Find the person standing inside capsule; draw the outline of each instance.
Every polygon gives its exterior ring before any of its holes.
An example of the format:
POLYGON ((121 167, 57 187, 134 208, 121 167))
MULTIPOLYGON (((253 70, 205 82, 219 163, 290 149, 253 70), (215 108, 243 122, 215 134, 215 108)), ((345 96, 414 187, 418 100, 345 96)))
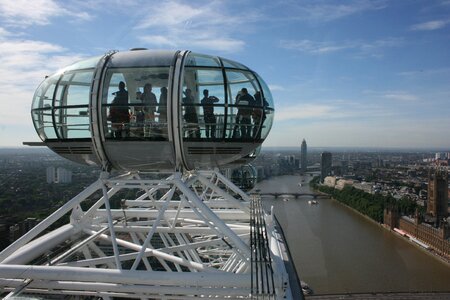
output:
POLYGON ((160 90, 160 94, 158 106, 157 110, 158 116, 158 126, 157 130, 159 133, 159 137, 163 140, 167 140, 168 136, 167 117, 167 105, 168 89, 165 87, 161 87, 160 90))
POLYGON ((167 101, 168 91, 167 87, 161 87, 160 91, 161 93, 160 94, 158 110, 157 110, 159 114, 159 122, 163 124, 165 124, 167 121, 167 101))
POLYGON ((218 98, 214 96, 209 96, 209 92, 206 88, 203 92, 204 97, 201 101, 202 106, 203 104, 204 118, 206 130, 206 136, 208 139, 211 135, 211 138, 215 138, 216 130, 216 118, 214 114, 214 108, 213 104, 219 102, 218 98))
POLYGON ((144 85, 144 91, 141 96, 141 99, 144 107, 144 111, 146 114, 146 119, 151 120, 149 121, 154 121, 155 117, 155 113, 157 104, 156 96, 155 95, 152 91, 152 84, 148 83, 144 85))
POLYGON ((187 127, 188 137, 193 138, 199 138, 200 136, 200 132, 198 124, 198 118, 196 110, 194 104, 194 96, 193 98, 191 89, 187 88, 184 93, 185 95, 182 100, 183 105, 185 106, 185 110, 184 117, 187 127))
POLYGON ((111 104, 109 119, 111 120, 112 126, 112 134, 114 138, 121 138, 127 136, 127 130, 129 122, 128 94, 128 92, 125 88, 125 84, 122 80, 119 83, 119 90, 113 93, 115 96, 111 104))
POLYGON ((237 114, 237 121, 236 123, 240 124, 240 128, 241 138, 251 138, 251 116, 253 111, 252 107, 254 106, 255 102, 254 98, 249 94, 247 88, 241 88, 240 95, 236 103, 239 106, 237 114))
POLYGON ((263 98, 260 91, 257 91, 254 95, 255 104, 255 108, 253 110, 252 116, 254 125, 253 130, 253 138, 261 139, 261 130, 262 128, 260 123, 264 123, 264 122, 266 118, 265 112, 265 108, 269 105, 267 101, 263 98))

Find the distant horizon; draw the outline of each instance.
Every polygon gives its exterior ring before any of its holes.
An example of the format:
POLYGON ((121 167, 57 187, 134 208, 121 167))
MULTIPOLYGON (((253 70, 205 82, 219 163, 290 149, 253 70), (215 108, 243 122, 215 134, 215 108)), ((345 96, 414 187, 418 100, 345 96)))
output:
MULTIPOLYGON (((417 152, 450 152, 450 147, 446 147, 442 148, 438 147, 423 147, 425 148, 417 147, 374 147, 370 146, 364 147, 359 147, 337 146, 307 146, 307 151, 312 151, 316 152, 324 150, 331 152, 377 152, 417 152)), ((300 145, 297 147, 262 147, 262 150, 271 151, 272 149, 275 151, 278 149, 282 149, 283 151, 296 150, 300 150, 300 145)))
MULTIPOLYGON (((339 151, 346 152, 359 152, 357 151, 366 152, 394 152, 398 151, 400 152, 404 151, 433 152, 450 152, 450 147, 375 147, 371 146, 361 147, 335 146, 307 146, 307 151, 311 151, 315 152, 323 150, 339 152, 339 151)), ((41 150, 46 149, 53 152, 49 147, 45 146, 34 146, 32 147, 23 145, 21 146, 0 146, 0 150, 15 150, 19 149, 24 150, 41 150)), ((278 147, 270 146, 262 146, 262 151, 300 151, 301 146, 300 144, 297 146, 282 146, 278 147)))

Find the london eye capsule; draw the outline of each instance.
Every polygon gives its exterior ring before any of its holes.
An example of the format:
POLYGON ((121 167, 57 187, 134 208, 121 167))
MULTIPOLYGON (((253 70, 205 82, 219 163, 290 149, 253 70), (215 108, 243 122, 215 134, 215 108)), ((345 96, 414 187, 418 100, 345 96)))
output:
POLYGON ((254 166, 250 164, 246 164, 232 170, 231 174, 231 178, 230 178, 233 183, 241 189, 245 191, 248 191, 254 188, 257 182, 257 171, 254 166))
POLYGON ((235 163, 250 155, 263 143, 272 125, 274 110, 272 96, 267 86, 258 74, 241 64, 221 57, 198 54, 190 51, 164 51, 138 49, 122 52, 112 52, 76 63, 46 78, 37 89, 32 103, 32 115, 34 126, 43 143, 58 154, 73 161, 100 166, 106 169, 137 171, 170 170, 187 170, 217 167, 235 163))

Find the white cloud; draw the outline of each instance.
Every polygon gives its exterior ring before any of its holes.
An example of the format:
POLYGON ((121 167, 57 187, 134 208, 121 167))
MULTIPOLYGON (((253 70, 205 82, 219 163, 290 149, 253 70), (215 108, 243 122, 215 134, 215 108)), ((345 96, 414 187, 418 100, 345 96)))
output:
POLYGON ((384 93, 383 97, 390 100, 403 101, 408 102, 420 100, 418 99, 420 98, 415 95, 405 92, 389 92, 385 94, 384 93))
POLYGON ((58 45, 53 44, 40 41, 29 40, 5 39, 0 38, 0 126, 4 128, 15 126, 23 126, 23 124, 31 125, 30 111, 32 99, 35 90, 44 77, 56 71, 60 68, 68 65, 80 59, 79 55, 68 54, 66 49, 58 45))
POLYGON ((165 36, 159 35, 147 35, 140 38, 140 40, 144 42, 149 44, 154 45, 161 47, 167 46, 171 47, 175 47, 177 43, 173 40, 165 36))
POLYGON ((161 47, 166 46, 182 48, 196 49, 196 48, 227 52, 234 52, 242 50, 245 46, 245 41, 234 37, 234 35, 249 29, 247 25, 260 18, 257 14, 249 12, 242 13, 245 17, 236 16, 230 13, 223 3, 219 1, 206 2, 201 5, 195 5, 188 2, 184 3, 180 1, 169 1, 153 7, 146 12, 145 17, 134 29, 145 32, 140 37, 140 39, 151 46, 161 47), (158 35, 153 33, 158 31, 158 35))
POLYGON ((196 7, 176 1, 162 2, 161 5, 153 8, 148 12, 152 14, 138 25, 138 28, 149 28, 157 26, 160 27, 173 26, 177 26, 181 25, 190 26, 190 23, 196 19, 201 19, 210 13, 211 13, 210 8, 206 7, 196 7))
MULTIPOLYGON (((46 73, 50 71, 47 64, 50 56, 53 54, 62 52, 65 49, 60 46, 40 41, 24 40, 6 40, 0 41, 0 84, 7 84, 13 86, 29 86, 31 81, 35 83, 36 78, 43 78, 46 73), (36 76, 39 72, 40 76, 36 76)), ((0 86, 0 90, 4 91, 5 89, 0 86)), ((51 67, 55 67, 53 63, 51 67)))
POLYGON ((5 38, 3 37, 7 37, 11 35, 11 33, 2 27, 0 27, 0 39, 5 38))
POLYGON ((234 52, 239 51, 245 47, 245 41, 231 38, 215 38, 212 36, 207 38, 198 40, 193 40, 191 44, 195 48, 207 49, 215 51, 234 52))
POLYGON ((411 28, 412 30, 423 31, 428 31, 440 29, 444 27, 448 24, 450 23, 450 21, 448 20, 433 20, 435 21, 430 21, 417 24, 413 25, 411 28))
POLYGON ((287 12, 290 19, 294 19, 305 20, 319 23, 328 22, 365 12, 366 11, 379 10, 386 7, 386 1, 382 0, 353 0, 351 1, 345 1, 329 3, 325 1, 292 1, 289 3, 283 3, 283 5, 289 5, 287 12))
POLYGON ((401 76, 412 77, 431 76, 448 76, 449 73, 450 75, 450 68, 438 68, 436 69, 425 69, 413 71, 408 71, 400 72, 397 74, 401 76))
POLYGON ((363 42, 356 47, 358 47, 363 51, 371 51, 375 49, 385 48, 396 47, 403 45, 404 41, 402 38, 397 38, 389 37, 382 39, 376 40, 372 42, 363 42))
POLYGON ((272 91, 285 91, 286 89, 286 88, 280 85, 270 85, 269 83, 269 89, 272 91))
POLYGON ((344 41, 336 42, 330 41, 318 42, 305 39, 303 40, 280 40, 280 47, 285 49, 299 51, 306 53, 319 55, 322 54, 327 54, 340 51, 349 50, 356 51, 357 57, 374 56, 379 56, 382 49, 396 47, 403 45, 403 39, 397 38, 386 38, 377 40, 371 42, 355 40, 356 41, 344 41))
POLYGON ((277 107, 275 116, 275 120, 277 121, 296 120, 314 118, 328 117, 334 115, 335 110, 334 106, 324 105, 301 104, 301 105, 290 106, 285 106, 277 107))
POLYGON ((295 50, 312 54, 324 54, 350 48, 354 48, 356 46, 349 44, 345 45, 344 43, 337 44, 332 42, 317 42, 304 39, 306 40, 282 40, 279 45, 283 48, 291 50, 295 50))
POLYGON ((35 0, 31 1, 23 0, 4 0, 0 2, 0 13, 2 16, 2 21, 6 24, 13 26, 25 27, 33 25, 45 25, 49 24, 52 17, 63 16, 69 16, 78 19, 86 20, 92 18, 87 12, 80 12, 73 10, 69 10, 62 6, 57 2, 53 0, 35 0))

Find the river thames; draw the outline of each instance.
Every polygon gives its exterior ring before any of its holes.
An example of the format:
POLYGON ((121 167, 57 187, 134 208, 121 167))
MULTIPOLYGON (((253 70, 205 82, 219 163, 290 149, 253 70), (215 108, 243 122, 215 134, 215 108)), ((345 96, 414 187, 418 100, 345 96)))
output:
MULTIPOLYGON (((291 198, 287 201, 280 196, 277 200, 270 196, 262 198, 265 208, 274 207, 274 212, 283 228, 297 272, 301 280, 307 282, 316 294, 384 292, 411 292, 450 291, 450 267, 411 243, 399 237, 334 200, 330 199, 318 199, 319 205, 307 204, 311 197, 291 198)), ((310 192, 307 181, 313 177, 287 176, 279 176, 256 184, 262 193, 269 192, 310 192), (298 184, 304 179, 302 186, 298 184)))

